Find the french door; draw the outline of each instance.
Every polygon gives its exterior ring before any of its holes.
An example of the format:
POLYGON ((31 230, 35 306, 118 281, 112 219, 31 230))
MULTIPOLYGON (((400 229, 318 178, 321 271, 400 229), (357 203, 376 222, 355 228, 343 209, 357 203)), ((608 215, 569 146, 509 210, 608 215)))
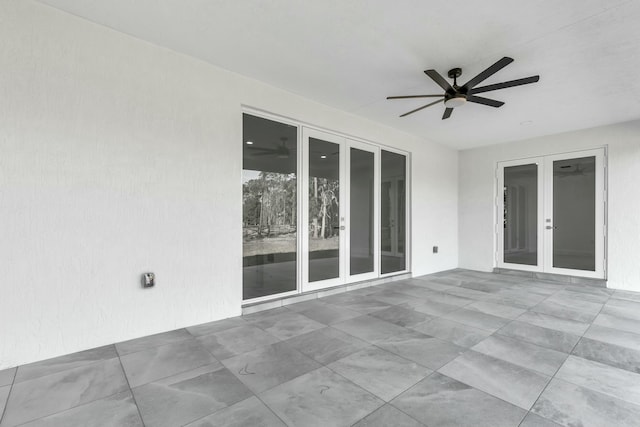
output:
POLYGON ((302 292, 320 289, 345 283, 377 277, 379 268, 378 233, 379 214, 377 210, 379 194, 379 151, 377 147, 307 128, 303 128, 302 222, 304 229, 302 236, 302 292))
POLYGON ((407 272, 409 268, 409 162, 408 153, 309 127, 297 122, 263 113, 243 113, 243 170, 242 174, 243 232, 243 301, 253 303, 354 282, 407 272))
POLYGON ((605 165, 605 152, 603 148, 498 163, 497 234, 497 267, 596 278, 606 278, 605 238, 606 228, 605 165))

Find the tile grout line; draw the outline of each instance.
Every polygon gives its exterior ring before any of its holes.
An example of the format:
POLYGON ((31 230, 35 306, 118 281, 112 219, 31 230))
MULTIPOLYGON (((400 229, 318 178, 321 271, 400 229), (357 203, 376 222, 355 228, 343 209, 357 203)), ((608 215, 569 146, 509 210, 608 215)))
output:
POLYGON ((11 396, 17 375, 18 370, 19 366, 17 368, 16 366, 10 386, 2 413, 0 413, 0 424, 1 424, 7 411, 9 400, 11 396))
MULTIPOLYGON (((590 326, 581 334, 579 339, 574 345, 562 364, 558 368, 547 383, 534 402, 531 407, 528 411, 528 413, 532 413, 550 421, 554 422, 554 421, 540 415, 530 410, 534 407, 546 390, 551 382, 555 379, 557 374, 564 365, 569 357, 573 355, 573 352, 584 336, 587 331, 593 324, 593 322, 601 312, 607 302, 611 299, 611 294, 609 296, 596 315, 590 323, 590 326)), ((582 387, 578 385, 574 384, 580 387, 582 387)))
POLYGON ((118 356, 118 360, 124 377, 128 387, 138 414, 140 418, 143 427, 145 427, 145 423, 144 418, 143 418, 139 407, 134 393, 132 388, 131 387, 125 370, 119 355, 118 356))

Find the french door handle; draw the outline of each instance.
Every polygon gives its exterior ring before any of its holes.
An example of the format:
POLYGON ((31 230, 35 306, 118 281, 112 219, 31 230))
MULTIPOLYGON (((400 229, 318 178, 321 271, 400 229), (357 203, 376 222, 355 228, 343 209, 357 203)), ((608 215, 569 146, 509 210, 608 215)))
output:
POLYGON ((558 228, 555 226, 553 226, 547 225, 546 228, 547 229, 549 230, 554 229, 554 230, 558 228))

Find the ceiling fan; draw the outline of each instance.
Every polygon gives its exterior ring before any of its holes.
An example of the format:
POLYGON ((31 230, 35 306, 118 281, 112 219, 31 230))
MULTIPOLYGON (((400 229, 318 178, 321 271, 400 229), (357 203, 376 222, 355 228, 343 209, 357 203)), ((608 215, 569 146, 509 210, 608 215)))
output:
POLYGON ((403 114, 399 117, 403 117, 444 101, 446 108, 442 117, 443 120, 449 118, 455 108, 470 102, 489 106, 497 108, 503 106, 504 102, 478 96, 475 94, 538 82, 540 77, 538 75, 480 87, 475 87, 480 83, 488 78, 515 60, 509 57, 504 57, 461 86, 457 85, 457 78, 461 76, 462 72, 461 68, 454 68, 448 71, 448 77, 453 79, 453 85, 449 84, 437 71, 433 69, 423 71, 444 90, 444 94, 438 95, 421 95, 391 96, 386 99, 430 98, 442 97, 442 99, 436 101, 425 105, 403 114))
POLYGON ((285 159, 290 157, 290 151, 286 144, 288 138, 284 137, 280 137, 281 145, 277 145, 272 148, 260 147, 256 147, 250 146, 246 149, 253 151, 253 156, 274 156, 285 159))

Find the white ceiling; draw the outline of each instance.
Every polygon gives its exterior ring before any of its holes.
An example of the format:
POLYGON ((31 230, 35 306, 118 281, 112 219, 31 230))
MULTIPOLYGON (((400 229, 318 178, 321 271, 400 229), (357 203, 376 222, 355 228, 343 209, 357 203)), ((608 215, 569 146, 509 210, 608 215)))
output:
POLYGON ((308 0, 41 0, 42 2, 134 36, 201 59, 221 67, 390 126, 440 143, 462 149, 621 122, 640 118, 640 0, 486 0, 482 1, 408 0, 308 0), (385 96, 443 92, 422 71, 432 67, 444 75, 451 67, 463 68, 462 83, 505 55, 516 61, 482 83, 487 84, 540 74, 540 83, 481 94, 507 103, 498 109, 471 103, 455 111, 449 120, 441 120, 444 107, 440 104, 403 118, 397 116, 428 102, 423 100, 386 100, 385 96))

